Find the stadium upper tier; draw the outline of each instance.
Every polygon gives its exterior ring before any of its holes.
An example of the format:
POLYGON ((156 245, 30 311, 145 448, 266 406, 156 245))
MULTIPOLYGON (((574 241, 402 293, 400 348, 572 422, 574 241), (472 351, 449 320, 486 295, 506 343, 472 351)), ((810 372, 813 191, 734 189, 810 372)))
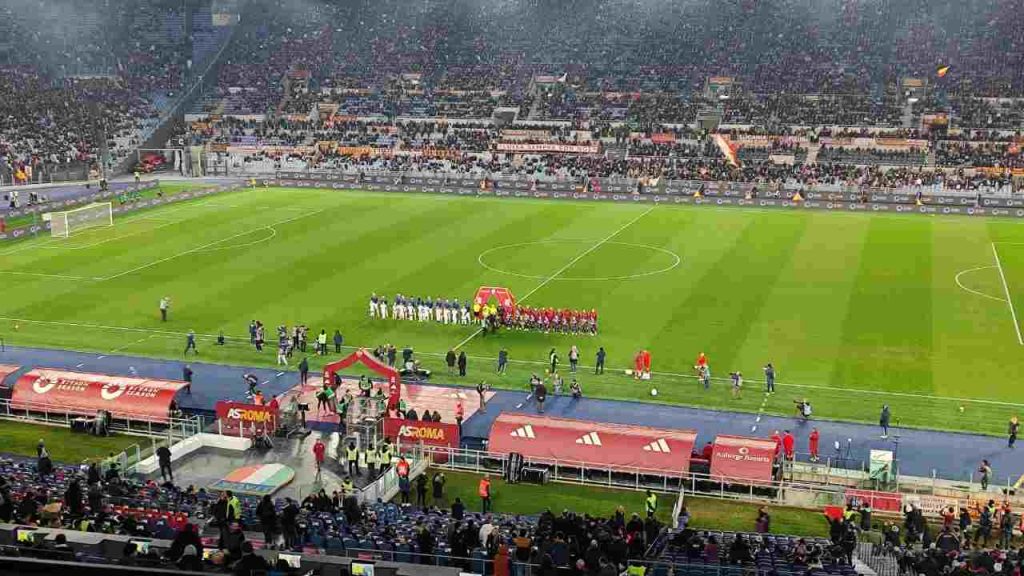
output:
MULTIPOLYGON (((250 0, 228 3, 203 0, 110 3, 85 10, 69 0, 15 0, 0 9, 10 33, 0 42, 2 119, 0 123, 0 170, 8 177, 23 167, 114 161, 141 143, 183 93, 203 78, 206 86, 189 111, 201 115, 256 115, 296 119, 323 116, 490 120, 496 113, 525 121, 559 121, 605 133, 620 125, 646 133, 719 123, 762 134, 821 135, 821 127, 850 126, 919 130, 934 127, 991 131, 968 139, 1009 142, 1024 123, 1024 15, 1006 0, 870 3, 841 0, 738 3, 587 0, 546 3, 515 2, 250 0)), ((882 154, 827 145, 819 159, 835 163, 967 167, 983 162, 1006 166, 1000 147, 941 147, 924 154, 882 154)), ((462 151, 486 149, 493 135, 465 130, 421 143, 462 151)), ((629 154, 647 156, 701 156, 689 145, 652 147, 642 141, 629 154)), ((793 147, 797 163, 820 156, 816 149, 793 147)), ((384 142, 393 135, 368 133, 359 145, 384 142)), ((746 151, 740 159, 759 161, 770 155, 746 151)))

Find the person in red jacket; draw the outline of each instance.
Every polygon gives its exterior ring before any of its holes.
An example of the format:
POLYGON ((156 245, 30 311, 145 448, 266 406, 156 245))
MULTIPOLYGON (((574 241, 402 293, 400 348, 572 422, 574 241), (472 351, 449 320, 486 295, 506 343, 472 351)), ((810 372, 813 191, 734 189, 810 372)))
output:
POLYGON ((703 448, 701 455, 702 459, 706 460, 710 462, 713 454, 713 446, 712 442, 707 442, 703 448))
POLYGON ((813 463, 818 461, 819 437, 819 433, 816 428, 812 428, 812 430, 809 436, 808 447, 809 447, 810 459, 813 463))
POLYGON ((782 440, 784 453, 786 459, 792 461, 795 455, 794 445, 795 441, 792 435, 789 430, 785 430, 782 440))
POLYGON ((482 513, 487 514, 491 509, 491 484, 488 473, 480 480, 478 487, 478 494, 481 500, 482 508, 482 513))
POLYGON ((321 471, 325 458, 326 450, 326 446, 322 440, 323 439, 318 438, 312 449, 315 458, 317 471, 315 476, 319 479, 321 475, 321 471))
POLYGON ((775 444, 775 458, 779 455, 782 449, 782 438, 778 430, 774 430, 770 438, 775 444))
POLYGON ((409 476, 410 471, 410 467, 408 461, 403 457, 405 456, 400 456, 399 460, 396 465, 396 473, 399 478, 405 478, 409 476))

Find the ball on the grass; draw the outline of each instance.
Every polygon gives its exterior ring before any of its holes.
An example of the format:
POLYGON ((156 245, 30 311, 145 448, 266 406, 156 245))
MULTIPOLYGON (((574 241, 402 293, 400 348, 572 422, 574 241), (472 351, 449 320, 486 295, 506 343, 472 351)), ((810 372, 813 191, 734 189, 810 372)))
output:
POLYGON ((656 396, 658 395, 658 391, 656 388, 652 388, 650 392, 651 396, 656 396))
POLYGON ((965 411, 965 407, 962 405, 960 406, 959 407, 959 412, 963 413, 965 411))
POLYGON ((14 330, 19 330, 20 326, 21 325, 15 324, 14 326, 14 330))

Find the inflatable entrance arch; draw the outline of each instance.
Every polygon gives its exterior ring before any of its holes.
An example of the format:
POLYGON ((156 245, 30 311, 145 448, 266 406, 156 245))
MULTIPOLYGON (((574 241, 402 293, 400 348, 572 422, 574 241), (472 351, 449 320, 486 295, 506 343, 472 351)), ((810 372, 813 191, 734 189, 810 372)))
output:
POLYGON ((401 395, 401 389, 398 370, 380 362, 366 349, 359 349, 348 356, 340 360, 325 365, 323 369, 323 383, 333 385, 336 373, 358 362, 378 374, 386 378, 389 387, 388 410, 397 409, 401 395))

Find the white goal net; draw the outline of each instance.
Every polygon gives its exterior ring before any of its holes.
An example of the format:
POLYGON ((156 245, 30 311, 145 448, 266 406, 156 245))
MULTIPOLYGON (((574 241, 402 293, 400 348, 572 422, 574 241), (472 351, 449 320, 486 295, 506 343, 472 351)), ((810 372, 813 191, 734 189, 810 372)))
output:
POLYGON ((109 201, 105 203, 96 203, 66 211, 48 213, 51 224, 51 236, 65 238, 78 231, 90 228, 113 225, 112 212, 112 205, 109 201))

